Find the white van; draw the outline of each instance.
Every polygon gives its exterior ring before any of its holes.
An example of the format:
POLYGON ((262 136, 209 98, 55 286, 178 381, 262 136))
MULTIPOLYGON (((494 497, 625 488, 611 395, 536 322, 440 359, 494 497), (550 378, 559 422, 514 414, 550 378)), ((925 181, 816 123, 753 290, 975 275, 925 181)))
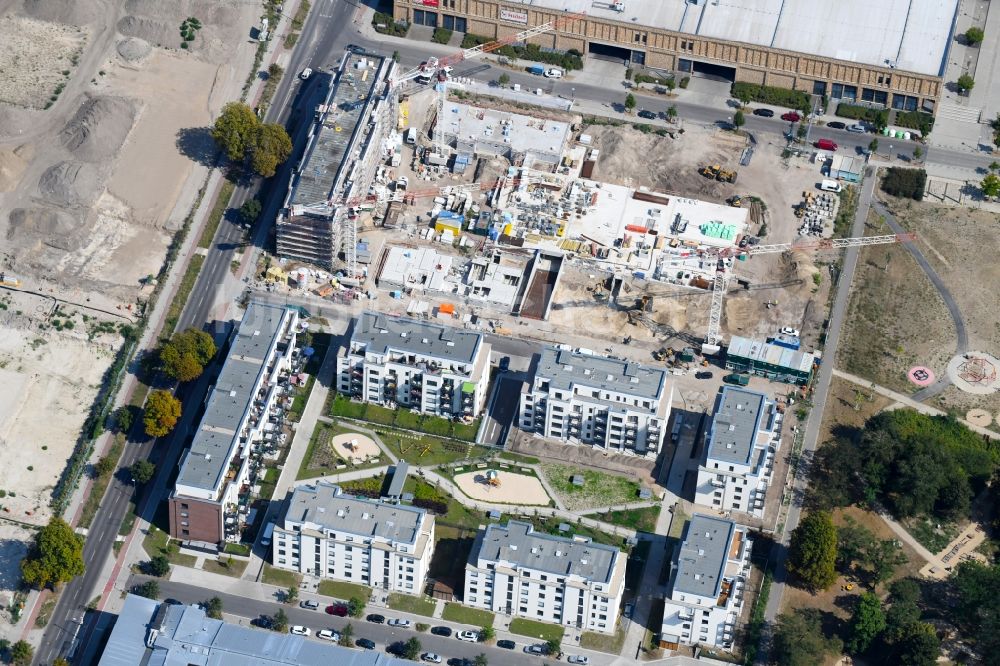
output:
POLYGON ((405 131, 404 138, 405 143, 409 145, 414 145, 417 141, 417 131, 415 127, 410 127, 405 131))
POLYGON ((831 192, 838 193, 842 191, 842 186, 837 180, 823 179, 820 185, 820 190, 831 192))

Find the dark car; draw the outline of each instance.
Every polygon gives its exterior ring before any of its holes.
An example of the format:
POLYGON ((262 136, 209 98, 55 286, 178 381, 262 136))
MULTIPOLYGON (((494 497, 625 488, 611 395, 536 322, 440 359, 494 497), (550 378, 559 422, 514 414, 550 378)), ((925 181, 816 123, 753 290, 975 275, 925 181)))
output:
POLYGON ((271 617, 264 615, 262 615, 251 620, 251 625, 264 629, 271 629, 273 625, 273 621, 271 617))
POLYGON ((841 130, 846 129, 846 124, 842 122, 838 121, 828 122, 826 126, 829 128, 841 130))
POLYGON ((801 115, 794 111, 790 111, 782 114, 781 119, 786 121, 793 122, 797 122, 801 119, 801 115))
POLYGON ((516 643, 511 640, 499 640, 495 643, 497 647, 510 650, 514 650, 516 647, 516 643))
POLYGON ((386 619, 383 615, 375 614, 369 614, 366 618, 367 621, 372 623, 379 624, 385 624, 386 619))
POLYGON ((349 51, 353 53, 358 55, 366 53, 364 48, 354 44, 348 44, 345 48, 349 51))
POLYGON ((710 379, 713 377, 713 373, 709 371, 699 371, 694 374, 697 379, 710 379))
POLYGON ((499 371, 505 373, 509 371, 510 361, 510 356, 505 356, 500 359, 499 364, 499 371))
POLYGON ((170 605, 184 605, 179 600, 172 598, 166 598, 164 601, 165 604, 170 605))
POLYGON ((454 631, 450 628, 445 626, 434 626, 430 631, 432 634, 445 637, 451 637, 454 631))
POLYGON ((770 118, 774 116, 774 111, 770 109, 764 108, 758 108, 753 110, 753 115, 756 115, 762 117, 770 118))
POLYGON ((533 645, 525 646, 524 651, 526 653, 536 655, 546 656, 550 654, 550 650, 546 644, 537 644, 533 645))
POLYGON ((355 646, 363 648, 369 650, 374 650, 376 646, 372 640, 364 638, 360 638, 355 641, 355 646))
POLYGON ((346 617, 348 613, 348 607, 343 604, 335 604, 327 606, 325 610, 327 614, 329 614, 341 617, 346 617))
POLYGON ((451 658, 446 662, 448 666, 473 666, 474 662, 466 658, 461 658, 455 657, 451 658))
POLYGON ((637 116, 644 119, 653 120, 657 118, 655 113, 651 111, 643 109, 643 110, 638 111, 637 116))

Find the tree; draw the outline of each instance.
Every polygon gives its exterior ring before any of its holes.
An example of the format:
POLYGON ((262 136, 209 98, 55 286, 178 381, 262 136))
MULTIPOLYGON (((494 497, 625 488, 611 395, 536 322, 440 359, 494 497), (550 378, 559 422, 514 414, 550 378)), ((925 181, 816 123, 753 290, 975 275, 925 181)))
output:
POLYGON ((958 597, 954 614, 956 623, 963 630, 963 634, 974 639, 979 652, 983 654, 997 654, 1000 650, 1000 596, 995 592, 1000 586, 1000 565, 987 566, 974 561, 967 561, 960 564, 951 578, 958 597))
POLYGON ((171 393, 165 390, 155 390, 150 393, 145 406, 144 425, 146 434, 152 437, 161 437, 167 434, 173 429, 181 415, 181 402, 174 397, 171 393))
POLYGON ((983 42, 984 38, 984 32, 981 28, 975 27, 970 27, 964 34, 966 44, 970 46, 977 46, 983 42))
POLYGON ((484 653, 480 653, 474 657, 473 662, 474 666, 488 666, 488 659, 484 653))
POLYGON ((853 564, 864 559, 867 552, 875 540, 874 534, 867 528, 859 524, 848 515, 845 526, 837 528, 837 564, 841 571, 849 573, 853 564))
POLYGON ((128 405, 125 405, 116 410, 114 414, 114 418, 115 430, 120 433, 128 433, 130 430, 134 421, 134 413, 132 407, 128 405))
POLYGON ((281 633, 286 633, 288 626, 288 619, 287 615, 283 609, 279 608, 273 616, 273 620, 272 627, 274 631, 281 633))
POLYGON ((403 658, 410 660, 417 660, 421 652, 422 648, 421 642, 416 637, 412 637, 404 643, 402 653, 403 658))
POLYGON ((914 161, 919 161, 923 155, 923 150, 918 146, 913 149, 913 157, 914 161))
POLYGON ((205 607, 205 612, 208 617, 215 619, 222 619, 223 603, 219 597, 215 596, 203 602, 203 606, 205 607))
POLYGON ((742 106, 747 106, 753 99, 752 91, 750 86, 738 86, 736 92, 736 97, 742 106))
POLYGON ((789 552, 788 569, 794 573, 813 591, 827 589, 836 579, 835 563, 837 558, 837 532, 829 513, 824 511, 816 511, 807 515, 792 533, 789 552))
POLYGON ((283 602, 287 603, 294 603, 298 598, 299 591, 297 586, 293 585, 288 587, 284 594, 283 602))
POLYGON ((360 617, 364 614, 365 608, 365 602, 361 599, 357 597, 351 597, 348 602, 348 613, 350 617, 360 617))
POLYGON ((508 74, 504 73, 498 77, 498 82, 500 86, 506 86, 510 83, 510 78, 508 74))
POLYGON ((773 654, 775 661, 783 666, 814 666, 823 662, 826 654, 832 652, 839 652, 841 648, 841 641, 834 637, 825 637, 822 630, 821 616, 818 609, 797 609, 779 616, 774 637, 773 654))
POLYGON ((906 578, 893 582, 890 588, 890 600, 891 604, 886 614, 886 628, 884 634, 885 640, 890 643, 897 643, 908 631, 910 626, 920 620, 921 611, 918 605, 921 595, 919 584, 914 579, 906 578))
POLYGON ((973 77, 968 74, 962 74, 958 79, 956 83, 960 91, 961 92, 965 91, 966 92, 972 90, 975 84, 973 77))
POLYGON ((52 661, 52 666, 71 666, 67 659, 62 657, 59 657, 52 661))
POLYGON ((276 123, 267 123, 260 126, 250 155, 252 168, 258 174, 264 177, 270 177, 275 174, 277 166, 286 161, 291 154, 293 147, 291 140, 284 127, 276 123))
POLYGON ((117 462, 112 456, 106 456, 99 459, 95 466, 95 470, 98 476, 106 476, 112 473, 117 468, 117 462))
POLYGON ((231 161, 237 162, 245 159, 256 142, 258 131, 260 124, 256 115, 248 105, 238 102, 231 102, 224 106, 220 115, 216 120, 211 131, 211 136, 231 161))
POLYGON ((170 563, 167 557, 163 555, 156 555, 147 562, 144 569, 149 575, 160 577, 166 576, 170 568, 170 563))
POLYGON ((984 196, 992 198, 995 197, 1000 196, 1000 176, 990 173, 985 176, 981 182, 981 190, 984 196))
POLYGON ((935 666, 941 650, 940 641, 933 626, 922 621, 911 624, 906 633, 896 645, 897 651, 897 663, 906 666, 935 666))
POLYGON ((26 584, 40 589, 49 586, 67 582, 84 573, 83 541, 63 519, 56 517, 38 532, 28 554, 21 562, 22 577, 26 584))
POLYGON ((624 102, 624 106, 627 112, 631 113, 635 108, 637 104, 635 97, 632 93, 628 93, 626 97, 624 102))
POLYGON ((132 480, 139 485, 143 485, 149 482, 155 475, 156 466, 147 460, 138 460, 129 467, 132 480))
POLYGON ((149 580, 137 585, 133 589, 133 594, 151 599, 157 599, 160 594, 160 590, 158 582, 155 580, 149 580))
POLYGON ((879 146, 879 142, 877 138, 873 138, 870 142, 868 146, 869 152, 876 154, 879 146))
POLYGON ((671 105, 667 110, 667 118, 673 120, 678 116, 678 112, 675 105, 671 105))
POLYGON ((734 128, 738 130, 740 128, 745 125, 745 117, 742 110, 737 110, 733 116, 733 124, 734 128))
POLYGON ((254 198, 251 198, 244 202, 239 211, 240 216, 244 224, 251 226, 257 221, 262 211, 262 207, 260 201, 254 198))
POLYGON ((848 651, 852 654, 860 654, 866 651, 877 637, 882 633, 886 626, 886 620, 880 600, 875 594, 869 592, 862 594, 855 608, 851 619, 849 632, 848 651))
POLYGON ((352 624, 349 623, 341 629, 340 634, 339 645, 346 647, 352 647, 352 640, 354 632, 352 624))
POLYGON ((494 628, 490 625, 485 625, 481 627, 478 636, 478 642, 487 642, 492 641, 495 637, 495 632, 494 628))
POLYGON ((160 347, 158 354, 161 369, 168 376, 182 382, 192 381, 202 374, 204 368, 214 357, 217 350, 213 339, 208 333, 195 329, 188 329, 175 335, 160 347))
POLYGON ((554 638, 546 641, 545 645, 549 653, 553 655, 558 654, 561 650, 561 644, 560 640, 554 638))
POLYGON ((34 655, 34 648, 31 644, 24 640, 20 640, 13 644, 10 651, 11 663, 17 666, 27 666, 32 662, 34 655))
POLYGON ((871 570, 871 585, 872 589, 891 578, 897 567, 906 563, 908 559, 894 540, 882 540, 872 543, 865 555, 865 559, 871 570))

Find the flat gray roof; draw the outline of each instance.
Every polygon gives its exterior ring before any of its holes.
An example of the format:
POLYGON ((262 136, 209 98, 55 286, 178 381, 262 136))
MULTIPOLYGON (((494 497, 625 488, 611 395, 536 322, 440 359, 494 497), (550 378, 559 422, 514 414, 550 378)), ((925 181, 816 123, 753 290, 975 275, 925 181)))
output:
POLYGON ((300 486, 295 488, 283 519, 294 523, 307 522, 316 524, 325 529, 361 536, 376 537, 399 543, 415 544, 426 515, 423 509, 392 504, 385 504, 379 501, 344 494, 340 487, 332 483, 322 481, 310 486, 300 486))
POLYGON ((281 306, 251 302, 245 312, 219 376, 208 397, 205 412, 189 450, 185 453, 176 484, 209 490, 218 489, 237 442, 239 425, 254 399, 253 391, 260 375, 264 372, 268 351, 280 332, 287 310, 281 306))
POLYGON ((943 74, 951 28, 958 4, 957 0, 799 0, 705 0, 695 3, 684 0, 624 0, 625 12, 611 10, 612 3, 595 3, 590 0, 505 0, 509 6, 526 5, 559 11, 586 12, 588 16, 630 25, 641 25, 708 37, 781 49, 887 68, 887 60, 902 70, 938 76, 943 74))
POLYGON ((481 334, 411 319, 368 312, 364 312, 357 320, 351 340, 352 345, 363 345, 368 351, 383 354, 393 351, 421 354, 443 359, 468 363, 472 363, 483 338, 481 334))
POLYGON ((733 521, 701 514, 694 514, 688 523, 685 535, 679 553, 673 592, 693 594, 709 598, 717 598, 719 594, 725 565, 736 525, 733 521))
POLYGON ((194 606, 171 605, 129 594, 115 624, 98 666, 327 666, 412 666, 412 662, 402 660, 374 651, 347 648, 294 635, 230 624, 207 617, 204 611, 194 606), (155 640, 147 647, 147 638, 153 638, 155 631, 155 640))
POLYGON ((400 497, 403 493, 403 488, 409 472, 409 464, 405 461, 399 461, 394 468, 389 486, 385 494, 388 497, 400 497))
POLYGON ((511 520, 505 525, 491 524, 481 531, 470 555, 470 561, 475 563, 478 558, 490 561, 504 560, 519 566, 563 576, 574 575, 599 583, 610 583, 620 551, 610 546, 535 532, 531 523, 511 520))
MULTIPOLYGON (((551 387, 562 390, 572 390, 574 386, 611 391, 656 401, 662 396, 667 377, 665 370, 628 361, 579 353, 547 346, 542 352, 535 377, 548 379, 551 387)), ((656 411, 654 406, 650 411, 656 411)))
POLYGON ((744 358, 801 373, 809 374, 812 368, 817 355, 799 350, 794 350, 762 341, 738 336, 732 336, 726 351, 728 356, 744 358))
POLYGON ((749 464, 754 446, 765 410, 766 396, 761 393, 733 386, 725 386, 717 397, 715 409, 710 430, 707 452, 708 459, 741 464, 749 464))

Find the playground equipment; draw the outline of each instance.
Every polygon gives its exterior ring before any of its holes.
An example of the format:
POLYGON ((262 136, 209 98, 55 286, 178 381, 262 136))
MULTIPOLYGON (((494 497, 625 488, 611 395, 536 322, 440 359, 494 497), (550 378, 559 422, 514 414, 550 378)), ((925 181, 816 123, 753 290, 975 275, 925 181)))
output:
POLYGON ((498 470, 488 470, 486 473, 486 483, 491 486, 495 487, 499 487, 501 483, 498 470))

